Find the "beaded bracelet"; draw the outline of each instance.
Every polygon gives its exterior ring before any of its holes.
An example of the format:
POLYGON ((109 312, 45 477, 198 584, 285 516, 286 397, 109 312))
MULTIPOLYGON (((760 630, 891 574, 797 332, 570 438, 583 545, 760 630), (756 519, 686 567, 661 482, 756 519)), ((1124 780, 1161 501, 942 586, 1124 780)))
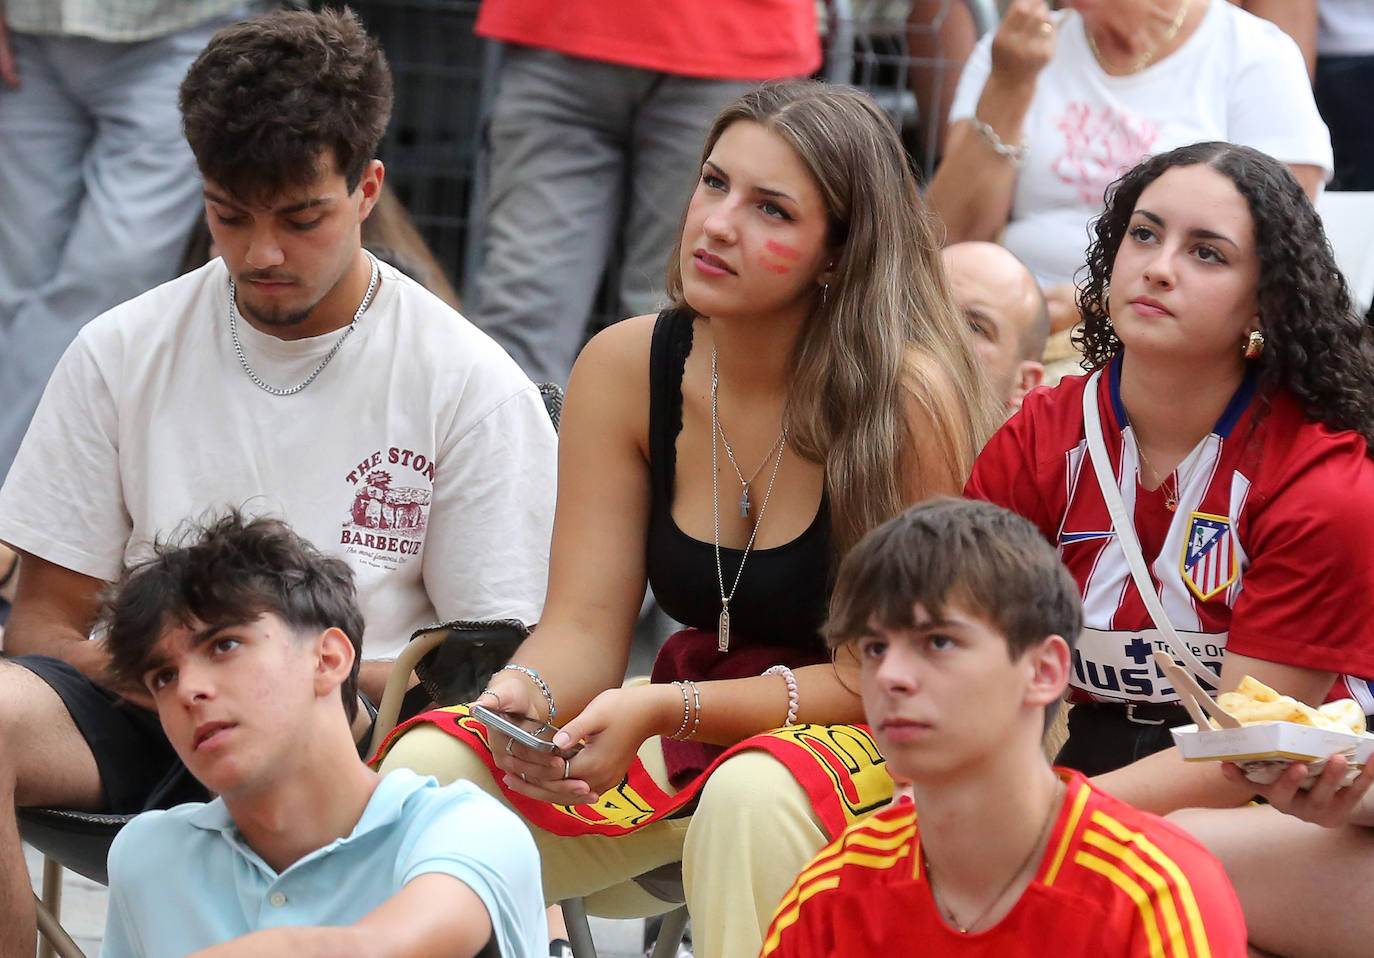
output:
POLYGON ((778 674, 782 676, 786 684, 788 699, 788 707, 784 726, 791 726, 795 724, 798 712, 799 698, 798 685, 793 671, 785 665, 775 665, 766 670, 762 675, 778 674))
POLYGON ((700 723, 700 715, 701 713, 699 691, 697 685, 694 681, 689 679, 685 683, 691 686, 693 701, 693 721, 691 730, 681 740, 686 741, 691 740, 697 733, 700 723))
POLYGON ((548 717, 544 728, 551 728, 557 713, 552 693, 548 685, 538 674, 535 670, 524 666, 512 663, 504 666, 498 671, 516 671, 526 675, 532 679, 544 697, 548 706, 548 717))
POLYGON ((690 701, 685 682, 679 681, 674 681, 673 684, 677 686, 683 697, 684 716, 681 725, 670 737, 676 740, 681 740, 683 734, 688 727, 690 714, 690 701))
POLYGON ((1016 166, 1022 165, 1026 156, 1027 148, 1025 143, 1013 146, 1005 143, 990 125, 974 116, 970 119, 974 129, 989 147, 1000 156, 1009 160, 1016 166))

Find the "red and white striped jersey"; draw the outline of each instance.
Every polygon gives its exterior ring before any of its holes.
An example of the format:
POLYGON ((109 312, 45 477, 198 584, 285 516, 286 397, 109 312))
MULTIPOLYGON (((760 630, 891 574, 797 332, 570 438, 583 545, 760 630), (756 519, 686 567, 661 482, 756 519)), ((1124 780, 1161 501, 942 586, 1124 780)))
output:
MULTIPOLYGON (((1361 436, 1306 420, 1295 399, 1286 393, 1259 394, 1252 376, 1244 382, 1213 429, 1180 464, 1173 478, 1151 492, 1137 482, 1138 449, 1119 394, 1120 357, 1099 378, 1099 402, 1105 443, 1161 603, 1180 636, 1202 660, 1218 668, 1226 648, 1246 656, 1341 674, 1332 696, 1356 698, 1369 714, 1374 709, 1374 568, 1374 468, 1361 436), (1172 510, 1166 490, 1178 495, 1172 510)), ((1081 586, 1086 628, 1074 655, 1071 698, 1108 701, 1173 702, 1177 696, 1150 657, 1155 648, 1165 648, 1134 585, 1087 452, 1081 403, 1087 377, 1072 377, 1053 390, 1037 390, 981 452, 964 493, 1013 509, 1037 524, 1081 586)))

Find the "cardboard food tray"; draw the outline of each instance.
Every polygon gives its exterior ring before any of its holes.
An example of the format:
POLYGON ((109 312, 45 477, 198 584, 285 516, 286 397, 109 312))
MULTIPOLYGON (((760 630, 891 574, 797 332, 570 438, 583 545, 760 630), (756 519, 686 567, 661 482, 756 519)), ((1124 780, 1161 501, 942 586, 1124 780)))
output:
POLYGON ((1374 736, 1322 729, 1290 722, 1275 721, 1254 724, 1235 729, 1203 730, 1192 724, 1171 729, 1172 736, 1184 759, 1190 761, 1233 761, 1242 769, 1250 780, 1262 784, 1273 783, 1292 761, 1304 761, 1309 767, 1308 785, 1319 775, 1327 757, 1337 752, 1345 752, 1350 765, 1346 781, 1352 780, 1374 752, 1374 736))

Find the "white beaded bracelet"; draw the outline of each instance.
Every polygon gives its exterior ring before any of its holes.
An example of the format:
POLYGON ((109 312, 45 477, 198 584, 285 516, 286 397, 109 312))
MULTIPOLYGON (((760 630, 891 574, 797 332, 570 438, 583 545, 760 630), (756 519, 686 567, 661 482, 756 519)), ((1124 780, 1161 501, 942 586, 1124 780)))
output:
POLYGON ((1023 164, 1027 150, 1025 143, 1013 146, 1005 143, 990 125, 974 116, 970 119, 974 129, 988 146, 998 155, 1011 161, 1014 165, 1019 166, 1023 164))
POLYGON ((784 725, 791 726, 796 723, 799 701, 798 685, 793 671, 785 665, 775 665, 766 670, 762 675, 778 674, 782 676, 786 684, 788 699, 788 708, 784 725))

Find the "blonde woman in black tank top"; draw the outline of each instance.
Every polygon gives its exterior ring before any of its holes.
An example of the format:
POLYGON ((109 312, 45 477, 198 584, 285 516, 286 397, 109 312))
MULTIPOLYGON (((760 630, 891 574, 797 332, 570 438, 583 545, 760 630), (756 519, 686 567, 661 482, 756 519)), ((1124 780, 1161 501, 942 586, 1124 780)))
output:
MULTIPOLYGON (((444 777, 470 776, 534 819, 527 798, 557 806, 585 804, 620 784, 642 762, 667 790, 702 786, 694 777, 720 750, 791 721, 825 726, 864 721, 856 682, 824 657, 817 638, 836 558, 870 528, 926 495, 957 494, 997 415, 946 289, 934 241, 901 143, 877 105, 857 91, 802 82, 765 86, 728 106, 711 129, 668 278, 669 310, 616 323, 588 343, 572 373, 562 418, 558 506, 544 619, 479 702, 543 722, 556 702, 557 741, 586 743, 571 761, 532 751, 492 732, 487 779, 462 754, 470 746, 422 725, 402 735, 383 766, 409 764, 444 777), (694 628, 669 640, 650 684, 622 688, 634 625, 650 570, 656 592, 694 628), (727 650, 720 635, 723 607, 732 618, 727 650), (774 663, 791 667, 791 673, 759 675, 774 663)), ((640 853, 640 831, 614 838, 562 838, 535 827, 545 862, 545 897, 584 893, 608 858, 624 858, 625 880, 646 863, 686 860, 684 876, 698 956, 756 955, 773 908, 802 864, 826 841, 828 829, 785 812, 785 786, 760 785, 762 772, 739 776, 767 793, 746 795, 723 784, 746 753, 728 758, 703 786, 694 815, 663 822, 662 850, 640 853), (566 846, 615 842, 583 862, 566 846), (714 814, 711 836, 698 823, 714 814)))

